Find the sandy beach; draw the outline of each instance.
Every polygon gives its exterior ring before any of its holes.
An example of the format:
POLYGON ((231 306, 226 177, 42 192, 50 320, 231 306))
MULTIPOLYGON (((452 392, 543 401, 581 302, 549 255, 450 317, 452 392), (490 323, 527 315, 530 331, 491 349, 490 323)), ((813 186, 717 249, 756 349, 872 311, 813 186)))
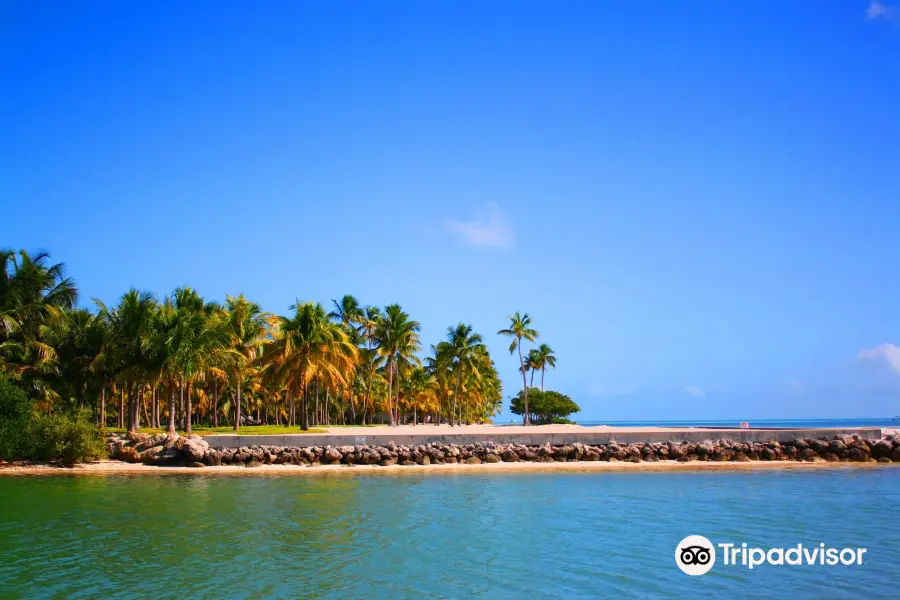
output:
POLYGON ((634 463, 628 462, 512 462, 486 463, 470 465, 457 463, 403 466, 353 465, 322 465, 312 466, 290 465, 262 465, 255 467, 227 465, 198 468, 176 466, 163 467, 106 460, 93 463, 76 465, 72 468, 48 465, 32 465, 0 464, 0 476, 31 475, 301 475, 334 474, 351 475, 414 474, 524 473, 573 472, 639 472, 797 470, 843 469, 871 469, 900 467, 900 463, 810 462, 788 461, 716 462, 693 461, 689 462, 667 461, 634 463))

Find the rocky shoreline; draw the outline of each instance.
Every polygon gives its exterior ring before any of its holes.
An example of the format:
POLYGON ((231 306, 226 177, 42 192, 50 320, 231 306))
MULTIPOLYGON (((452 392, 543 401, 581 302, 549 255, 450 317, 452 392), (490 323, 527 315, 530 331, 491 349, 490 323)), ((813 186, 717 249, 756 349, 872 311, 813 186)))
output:
POLYGON ((650 463, 663 461, 692 462, 805 462, 900 463, 900 436, 889 435, 879 440, 869 440, 854 436, 836 436, 831 439, 798 439, 788 442, 741 442, 726 440, 695 442, 679 442, 590 445, 578 443, 565 445, 481 444, 458 444, 432 443, 413 445, 399 445, 389 441, 386 445, 327 446, 247 446, 236 448, 213 449, 201 436, 134 433, 120 436, 111 433, 107 440, 110 457, 123 462, 163 466, 201 467, 227 465, 253 467, 265 465, 295 465, 300 466, 343 465, 402 466, 448 464, 478 464, 528 462, 541 463, 590 462, 611 462, 650 463))

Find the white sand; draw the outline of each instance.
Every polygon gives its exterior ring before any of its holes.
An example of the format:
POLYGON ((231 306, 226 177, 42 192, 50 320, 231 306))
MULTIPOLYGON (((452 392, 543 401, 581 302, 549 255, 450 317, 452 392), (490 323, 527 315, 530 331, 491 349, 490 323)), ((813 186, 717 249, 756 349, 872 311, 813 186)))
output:
POLYGON ((251 468, 234 465, 198 468, 182 467, 160 467, 111 461, 102 461, 68 468, 43 465, 20 466, 0 463, 0 475, 166 475, 170 474, 191 475, 281 475, 354 474, 380 475, 421 474, 514 473, 582 472, 664 472, 687 471, 733 471, 786 469, 795 470, 881 468, 900 467, 900 463, 805 462, 787 461, 721 462, 685 462, 668 461, 635 463, 623 462, 565 462, 543 463, 522 461, 469 465, 460 463, 404 466, 396 465, 387 467, 374 465, 363 466, 333 465, 310 466, 288 465, 263 465, 251 468))

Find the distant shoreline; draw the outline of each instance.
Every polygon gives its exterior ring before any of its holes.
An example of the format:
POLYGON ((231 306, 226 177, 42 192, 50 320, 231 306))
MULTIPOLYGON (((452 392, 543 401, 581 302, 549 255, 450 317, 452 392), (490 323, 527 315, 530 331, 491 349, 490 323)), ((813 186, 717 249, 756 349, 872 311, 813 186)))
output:
POLYGON ((210 466, 199 468, 180 466, 154 466, 110 460, 68 467, 49 465, 0 465, 0 476, 85 475, 200 475, 291 475, 342 474, 385 475, 434 473, 447 474, 522 473, 567 473, 666 472, 703 472, 793 470, 846 470, 898 468, 900 463, 814 462, 793 461, 713 462, 688 462, 668 461, 633 463, 629 462, 511 462, 468 464, 394 465, 390 466, 368 465, 262 465, 255 467, 232 465, 210 466))

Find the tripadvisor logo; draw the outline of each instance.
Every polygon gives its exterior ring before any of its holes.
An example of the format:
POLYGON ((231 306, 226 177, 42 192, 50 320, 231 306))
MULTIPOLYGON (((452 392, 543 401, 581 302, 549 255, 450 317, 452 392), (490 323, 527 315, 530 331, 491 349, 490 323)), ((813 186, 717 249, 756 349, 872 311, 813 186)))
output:
POLYGON ((714 565, 716 561, 716 553, 714 545, 705 536, 691 535, 683 539, 677 546, 675 552, 676 565, 685 573, 692 576, 698 576, 707 573, 714 565))
POLYGON ((750 547, 746 544, 725 543, 713 544, 707 537, 696 535, 689 535, 676 546, 675 553, 676 564, 685 573, 692 576, 702 575, 711 570, 716 563, 717 553, 716 548, 720 549, 723 566, 735 567, 745 567, 750 570, 765 564, 776 566, 793 566, 812 565, 828 566, 845 565, 863 565, 863 555, 867 552, 867 548, 840 548, 828 547, 823 543, 810 547, 800 544, 787 548, 772 548, 767 550, 756 547, 750 547))

